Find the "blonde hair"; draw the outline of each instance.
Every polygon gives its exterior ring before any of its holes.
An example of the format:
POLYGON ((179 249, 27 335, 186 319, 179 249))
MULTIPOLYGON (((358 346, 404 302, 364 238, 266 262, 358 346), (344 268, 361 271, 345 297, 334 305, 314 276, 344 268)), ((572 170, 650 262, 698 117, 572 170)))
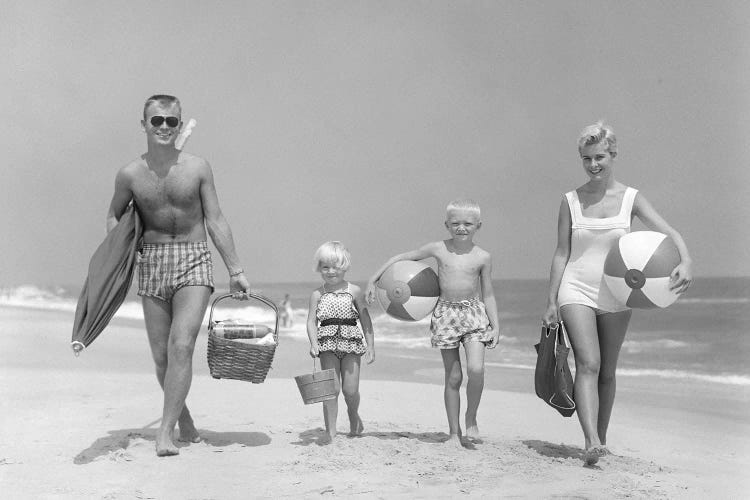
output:
POLYGON ((345 271, 348 270, 351 264, 351 255, 347 248, 339 241, 329 241, 320 246, 315 253, 314 258, 314 271, 319 272, 322 264, 337 268, 345 271))
POLYGON ((469 212, 475 215, 477 219, 481 219, 481 210, 479 204, 473 200, 464 198, 460 198, 450 201, 446 208, 446 214, 456 210, 464 210, 469 212))
POLYGON ((617 154, 617 140, 613 130, 610 125, 605 125, 601 119, 595 123, 584 128, 579 135, 578 144, 579 154, 583 147, 598 144, 605 141, 607 142, 607 149, 613 157, 617 154))

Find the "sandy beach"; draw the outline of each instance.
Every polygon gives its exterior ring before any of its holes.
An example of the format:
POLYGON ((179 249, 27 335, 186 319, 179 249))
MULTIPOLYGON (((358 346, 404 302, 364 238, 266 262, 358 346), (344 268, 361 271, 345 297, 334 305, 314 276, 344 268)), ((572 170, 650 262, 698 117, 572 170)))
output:
POLYGON ((376 363, 363 369, 361 414, 366 429, 362 437, 350 439, 343 400, 339 410, 339 437, 332 445, 320 445, 323 424, 321 404, 304 406, 292 376, 313 370, 305 342, 282 337, 268 380, 260 385, 211 378, 205 361, 206 333, 199 337, 194 360, 195 374, 188 402, 204 441, 182 446, 179 457, 156 458, 153 439, 161 413, 161 393, 154 377, 144 329, 136 322, 116 321, 77 359, 68 346, 72 314, 0 306, 0 415, 0 488, 3 498, 66 499, 129 499, 350 498, 739 498, 747 496, 750 399, 744 387, 732 390, 708 384, 635 380, 622 376, 609 438, 612 454, 591 468, 581 465, 582 439, 576 418, 564 419, 538 400, 531 389, 532 371, 494 368, 488 353, 487 384, 479 412, 481 438, 458 452, 443 445, 447 428, 442 399, 442 371, 439 356, 405 354, 394 349, 379 348, 376 363))

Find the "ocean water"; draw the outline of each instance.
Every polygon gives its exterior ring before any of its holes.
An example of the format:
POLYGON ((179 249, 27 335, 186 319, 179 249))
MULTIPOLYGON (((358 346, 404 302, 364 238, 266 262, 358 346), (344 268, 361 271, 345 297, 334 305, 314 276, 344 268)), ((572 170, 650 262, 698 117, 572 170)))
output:
MULTIPOLYGON (((624 376, 698 380, 716 384, 750 386, 750 369, 746 362, 750 349, 750 337, 746 332, 750 319, 750 278, 698 278, 687 293, 669 308, 654 310, 635 310, 620 356, 617 375, 624 376)), ((498 304, 501 327, 501 343, 487 358, 487 365, 533 369, 535 361, 534 345, 538 340, 546 294, 547 280, 495 280, 493 284, 498 304)), ((0 289, 0 306, 74 312, 80 287, 44 287, 25 285, 0 289)), ((413 322, 403 322, 387 316, 375 303, 370 309, 376 337, 376 344, 411 351, 429 349, 429 319, 413 322)), ((319 282, 260 284, 252 290, 279 303, 285 294, 289 294, 293 305, 295 325, 281 331, 279 335, 307 339, 305 325, 310 294, 319 282)), ((214 311, 214 319, 243 319, 255 322, 273 323, 273 312, 258 301, 241 302, 228 299, 220 302, 214 311)), ((143 316, 139 299, 133 289, 115 317, 120 319, 142 320, 143 316)))

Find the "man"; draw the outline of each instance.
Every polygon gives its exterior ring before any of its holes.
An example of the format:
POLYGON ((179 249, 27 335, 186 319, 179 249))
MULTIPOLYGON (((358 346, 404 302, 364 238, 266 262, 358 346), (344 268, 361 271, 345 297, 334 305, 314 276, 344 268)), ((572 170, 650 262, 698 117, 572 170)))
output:
POLYGON ((180 451, 171 439, 175 425, 179 423, 179 441, 198 442, 200 438, 185 402, 192 378, 192 357, 196 340, 213 288, 212 263, 206 240, 207 231, 224 262, 230 275, 230 290, 239 298, 246 298, 249 284, 236 253, 231 230, 220 209, 210 166, 206 160, 176 149, 175 143, 182 126, 180 102, 175 96, 155 95, 146 100, 142 125, 147 138, 147 152, 121 169, 116 176, 114 193, 107 217, 107 231, 114 227, 132 199, 143 221, 143 245, 139 254, 139 294, 142 298, 145 322, 158 380, 164 391, 164 403, 162 421, 156 437, 156 455, 161 456, 177 455, 180 451))

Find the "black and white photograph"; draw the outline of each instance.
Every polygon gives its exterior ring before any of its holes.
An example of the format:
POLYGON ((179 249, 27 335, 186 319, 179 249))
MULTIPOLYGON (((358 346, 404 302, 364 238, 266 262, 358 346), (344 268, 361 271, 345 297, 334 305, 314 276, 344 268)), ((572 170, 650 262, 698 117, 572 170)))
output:
POLYGON ((750 241, 750 2, 527 0, 0 0, 0 145, 5 158, 0 165, 0 497, 6 499, 97 500, 370 499, 732 499, 748 496, 750 459, 750 241))

